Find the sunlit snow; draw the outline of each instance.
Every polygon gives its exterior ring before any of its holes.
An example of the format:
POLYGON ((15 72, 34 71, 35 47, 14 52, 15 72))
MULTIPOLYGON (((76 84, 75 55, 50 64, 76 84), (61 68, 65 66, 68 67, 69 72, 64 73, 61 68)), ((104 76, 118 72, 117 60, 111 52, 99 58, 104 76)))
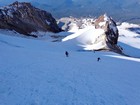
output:
MULTIPOLYGON (((82 40, 91 38, 90 34, 96 34, 100 35, 101 30, 96 32, 95 30, 90 28, 81 30, 77 35, 77 32, 65 38, 65 41, 61 42, 51 42, 51 40, 33 39, 34 38, 27 39, 22 36, 22 38, 18 35, 9 31, 9 32, 0 31, 0 105, 139 105, 140 103, 140 66, 140 48, 140 42, 138 37, 133 37, 137 35, 125 27, 127 26, 118 26, 120 33, 119 42, 120 46, 124 48, 125 53, 131 56, 136 55, 134 56, 138 58, 124 56, 111 52, 87 51, 83 51, 82 47, 76 44, 80 42, 76 40, 73 40, 79 36, 82 36, 82 40), (66 58, 65 51, 69 51, 69 57, 66 58), (89 38, 84 37, 86 32, 89 38), (98 57, 100 57, 101 61, 97 61, 98 57)), ((63 35, 69 35, 69 32, 58 33, 63 35)))

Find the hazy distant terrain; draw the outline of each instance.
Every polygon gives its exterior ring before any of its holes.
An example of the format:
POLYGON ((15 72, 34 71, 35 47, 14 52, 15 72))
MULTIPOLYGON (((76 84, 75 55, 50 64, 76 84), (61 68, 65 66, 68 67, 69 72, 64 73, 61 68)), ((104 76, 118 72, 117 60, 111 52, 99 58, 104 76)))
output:
MULTIPOLYGON (((53 14, 56 18, 59 18, 67 16, 81 17, 94 16, 98 16, 104 13, 106 13, 110 15, 118 21, 126 21, 136 23, 140 23, 140 16, 139 12, 140 8, 140 1, 138 0, 102 0, 62 0, 58 1, 54 0, 35 0, 37 1, 29 0, 17 0, 20 1, 25 1, 32 2, 35 6, 40 8, 43 9, 47 10, 53 14)), ((1 3, 0 6, 2 5, 6 5, 10 3, 14 2, 14 0, 0 0, 1 3)))

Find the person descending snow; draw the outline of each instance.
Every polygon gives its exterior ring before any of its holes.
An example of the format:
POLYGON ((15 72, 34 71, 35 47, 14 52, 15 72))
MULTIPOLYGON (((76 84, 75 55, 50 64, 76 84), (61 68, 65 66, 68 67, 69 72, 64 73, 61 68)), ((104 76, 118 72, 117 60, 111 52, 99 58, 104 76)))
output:
POLYGON ((97 61, 100 61, 102 59, 99 57, 98 56, 97 61))
POLYGON ((69 54, 66 50, 65 53, 66 57, 70 56, 69 55, 69 54))

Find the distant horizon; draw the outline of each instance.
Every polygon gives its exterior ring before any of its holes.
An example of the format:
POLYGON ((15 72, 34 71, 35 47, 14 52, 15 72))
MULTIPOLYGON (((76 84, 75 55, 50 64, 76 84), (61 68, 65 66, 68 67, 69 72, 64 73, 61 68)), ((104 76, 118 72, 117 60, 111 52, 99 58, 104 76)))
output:
MULTIPOLYGON (((116 0, 115 2, 112 0, 99 0, 101 1, 95 0, 62 0, 58 2, 57 2, 54 0, 35 0, 37 1, 29 0, 16 0, 16 1, 23 2, 30 2, 36 7, 45 10, 49 12, 56 18, 69 17, 69 16, 78 17, 84 17, 93 16, 93 17, 97 16, 97 17, 105 13, 106 13, 110 16, 114 18, 115 20, 120 21, 127 21, 132 23, 136 23, 140 24, 140 16, 139 12, 140 8, 140 1, 138 0, 122 0, 124 1, 116 0)), ((0 6, 3 6, 8 5, 14 2, 15 2, 15 0, 0 0, 1 3, 0 6)))

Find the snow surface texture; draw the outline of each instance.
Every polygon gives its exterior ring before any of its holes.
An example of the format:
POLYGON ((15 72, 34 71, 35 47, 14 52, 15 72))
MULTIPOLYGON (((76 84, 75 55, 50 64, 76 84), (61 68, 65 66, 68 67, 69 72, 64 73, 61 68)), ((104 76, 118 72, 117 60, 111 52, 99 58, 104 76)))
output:
MULTIPOLYGON (((140 81, 140 58, 135 58, 122 56, 111 52, 95 52, 83 51, 81 47, 76 45, 78 40, 68 40, 64 42, 57 42, 53 43, 49 41, 28 39, 12 36, 7 35, 6 36, 4 32, 0 32, 0 105, 140 105, 140 81), (69 51, 69 57, 65 57, 65 51, 69 51), (99 56, 101 59, 98 63, 97 59, 99 56)), ((118 26, 120 33, 119 41, 121 45, 126 53, 130 53, 135 56, 140 57, 140 41, 139 34, 135 34, 137 33, 127 28, 134 27, 134 25, 124 23, 120 26, 118 26)), ((83 33, 86 29, 80 32, 79 34, 83 33)), ((66 31, 65 35, 68 33, 66 31)))

